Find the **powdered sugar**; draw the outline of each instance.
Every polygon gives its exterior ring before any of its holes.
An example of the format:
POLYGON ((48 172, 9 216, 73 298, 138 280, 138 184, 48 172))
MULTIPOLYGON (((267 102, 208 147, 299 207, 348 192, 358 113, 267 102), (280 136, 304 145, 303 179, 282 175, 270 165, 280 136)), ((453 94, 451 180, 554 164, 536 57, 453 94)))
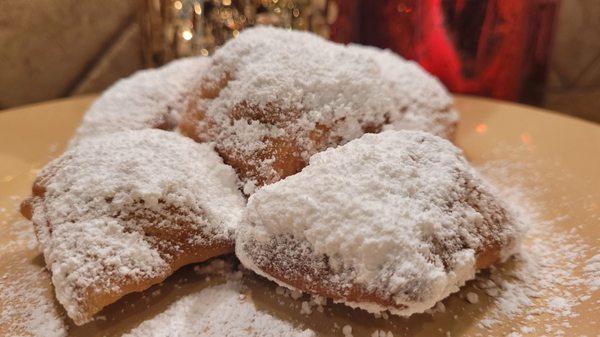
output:
POLYGON ((50 282, 48 273, 42 266, 36 270, 34 266, 29 266, 28 270, 24 272, 23 276, 9 283, 0 279, 0 295, 5 306, 0 310, 0 322, 4 325, 10 322, 9 331, 4 331, 14 336, 23 335, 57 337, 67 336, 67 330, 62 317, 60 310, 55 304, 46 287, 46 282, 50 282))
POLYGON ((464 159, 460 151, 447 141, 422 132, 390 131, 375 135, 369 134, 340 147, 316 154, 302 172, 259 190, 249 198, 246 222, 238 232, 236 254, 247 267, 286 286, 291 285, 280 277, 300 278, 308 289, 330 288, 337 292, 344 303, 374 312, 390 309, 394 314, 407 315, 423 311, 459 288, 467 280, 473 278, 479 253, 491 247, 505 258, 514 251, 522 227, 502 202, 494 198, 490 187, 482 181, 464 159), (390 298, 393 304, 387 306, 374 302, 356 302, 344 297, 349 288, 357 284, 385 299, 390 298), (277 270, 279 278, 272 275, 264 269, 277 270))
POLYGON ((520 217, 529 227, 521 250, 509 264, 503 265, 479 276, 476 284, 491 298, 493 305, 484 315, 478 325, 483 328, 492 329, 499 324, 511 320, 513 328, 519 328, 520 333, 530 333, 535 330, 531 325, 543 325, 545 334, 558 336, 565 335, 563 328, 570 326, 569 320, 579 315, 575 309, 584 302, 588 301, 597 289, 593 284, 598 283, 600 266, 596 264, 598 254, 597 249, 586 244, 576 232, 574 227, 569 231, 562 231, 558 224, 566 219, 564 215, 553 219, 544 219, 541 215, 540 205, 534 201, 545 188, 539 181, 534 169, 522 163, 516 163, 507 160, 500 162, 488 162, 481 169, 499 188, 500 194, 519 211, 520 217))
MULTIPOLYGON (((520 317, 526 317, 520 323, 527 329, 529 324, 538 324, 541 315, 555 327, 568 321, 578 315, 573 309, 587 299, 594 290, 586 285, 591 279, 587 276, 579 276, 576 271, 583 254, 591 248, 584 244, 575 236, 556 232, 551 223, 534 223, 530 228, 530 235, 523 248, 512 264, 504 266, 492 271, 491 275, 483 275, 478 278, 478 284, 490 296, 495 306, 488 311, 479 325, 489 329, 509 318, 520 317), (548 232, 553 233, 552 237, 548 237, 548 232)), ((558 331, 548 332, 554 335, 562 335, 558 331)))
POLYGON ((350 325, 346 325, 342 327, 342 332, 344 336, 345 337, 353 337, 352 330, 352 326, 350 325))
POLYGON ((394 335, 391 331, 387 331, 387 332, 383 330, 375 330, 371 335, 371 337, 394 337, 394 335))
POLYGON ((123 335, 127 337, 148 336, 160 337, 173 336, 185 337, 200 336, 210 337, 215 336, 247 336, 266 337, 271 336, 306 337, 315 336, 314 331, 297 328, 288 322, 280 320, 263 311, 258 310, 252 302, 244 293, 241 281, 229 280, 227 283, 207 288, 199 292, 182 298, 169 307, 166 311, 143 323, 128 334, 123 335))
POLYGON ((77 144, 81 138, 120 131, 153 128, 172 129, 178 124, 179 116, 184 109, 191 83, 197 81, 209 63, 210 59, 205 57, 193 57, 174 61, 160 68, 139 71, 127 78, 117 82, 103 93, 94 103, 85 114, 83 120, 74 137, 71 141, 71 145, 77 144))
POLYGON ((591 291, 596 291, 600 289, 600 253, 597 253, 587 260, 585 266, 583 267, 583 271, 586 277, 587 282, 586 282, 591 291))
POLYGON ((42 196, 33 196, 33 219, 48 268, 51 270, 57 298, 75 322, 80 323, 89 319, 88 312, 100 309, 87 307, 91 290, 97 294, 117 294, 129 285, 144 280, 161 280, 172 272, 170 262, 178 259, 188 246, 200 251, 205 247, 220 243, 226 246, 233 240, 232 236, 241 216, 245 201, 237 189, 237 180, 232 169, 225 165, 209 145, 199 144, 175 133, 158 130, 140 130, 117 133, 85 139, 47 166, 41 173, 37 184, 46 190, 42 196), (153 235, 162 231, 168 234, 153 235))
POLYGON ((361 55, 368 60, 376 62, 380 69, 380 74, 385 81, 384 92, 392 102, 393 106, 402 110, 402 114, 394 113, 389 114, 387 122, 383 129, 388 130, 423 130, 433 134, 447 138, 451 138, 454 130, 454 123, 458 122, 457 114, 451 110, 452 99, 438 80, 427 73, 416 63, 402 59, 397 54, 387 50, 381 50, 377 48, 358 45, 350 45, 348 49, 361 55))
POLYGON ((30 250, 36 249, 35 239, 31 222, 23 220, 19 220, 7 226, 11 232, 2 234, 16 237, 8 245, 0 246, 0 259, 4 264, 10 261, 12 265, 0 277, 0 330, 7 336, 32 336, 67 337, 67 330, 63 313, 53 299, 53 295, 48 285, 50 281, 50 276, 43 266, 33 263, 25 256, 30 254, 30 250))
POLYGON ((242 162, 251 168, 239 172, 251 193, 253 186, 273 182, 297 171, 278 168, 298 160, 293 169, 301 169, 312 154, 357 138, 366 132, 376 132, 384 128, 425 130, 448 137, 452 134, 457 117, 451 106, 452 100, 440 83, 417 65, 389 52, 358 46, 346 46, 329 42, 313 34, 266 27, 246 29, 217 51, 200 85, 201 96, 191 102, 187 123, 196 124, 194 130, 185 129, 192 137, 205 141, 215 141, 217 149, 232 162, 242 162))
POLYGON ((479 299, 478 295, 476 293, 472 292, 468 292, 466 295, 466 298, 468 302, 473 304, 478 303, 479 299))

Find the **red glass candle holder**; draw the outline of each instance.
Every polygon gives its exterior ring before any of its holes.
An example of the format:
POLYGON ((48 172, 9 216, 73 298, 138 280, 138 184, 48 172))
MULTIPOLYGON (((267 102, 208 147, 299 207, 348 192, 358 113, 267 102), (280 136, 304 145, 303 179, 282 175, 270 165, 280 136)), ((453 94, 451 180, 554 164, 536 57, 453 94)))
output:
POLYGON ((415 60, 427 70, 438 77, 453 92, 474 94, 503 99, 535 103, 542 99, 555 18, 559 0, 373 0, 363 2, 362 42, 384 48, 389 48, 409 59, 415 60))

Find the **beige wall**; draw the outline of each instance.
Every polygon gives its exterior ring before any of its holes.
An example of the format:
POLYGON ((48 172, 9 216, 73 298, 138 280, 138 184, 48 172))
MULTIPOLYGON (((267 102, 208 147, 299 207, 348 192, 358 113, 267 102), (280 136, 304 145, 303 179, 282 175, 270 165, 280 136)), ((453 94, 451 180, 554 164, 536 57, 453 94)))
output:
POLYGON ((577 116, 600 122, 600 0, 562 0, 557 25, 554 48, 549 71, 549 80, 545 106, 551 109, 564 112, 577 116))
MULTIPOLYGON (((139 33, 135 16, 136 0, 37 0, 33 1, 0 1, 0 109, 29 103, 78 94, 100 91, 117 79, 127 75, 142 67, 139 33)), ((550 67, 548 91, 545 107, 600 122, 600 0, 563 0, 558 20, 555 45, 550 67)))
POLYGON ((115 80, 132 72, 141 67, 141 61, 137 23, 133 14, 135 4, 133 0, 36 0, 34 1, 0 1, 0 108, 4 108, 87 92, 94 92, 102 89, 115 80))

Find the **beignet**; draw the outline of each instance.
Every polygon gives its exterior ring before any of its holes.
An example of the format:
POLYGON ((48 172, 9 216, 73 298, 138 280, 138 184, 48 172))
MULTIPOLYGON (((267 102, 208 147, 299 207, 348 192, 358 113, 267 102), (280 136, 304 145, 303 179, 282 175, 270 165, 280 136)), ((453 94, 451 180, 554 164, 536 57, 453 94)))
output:
POLYGON ((458 115, 452 108, 452 100, 439 81, 424 71, 416 64, 389 52, 366 47, 347 46, 327 41, 313 34, 268 27, 248 28, 216 51, 208 68, 192 92, 187 111, 183 116, 180 126, 182 133, 202 142, 214 142, 217 152, 238 172, 246 194, 251 194, 256 187, 275 182, 301 170, 313 154, 344 143, 368 133, 375 133, 388 129, 416 129, 428 131, 446 137, 452 137, 458 115))
POLYGON ((308 166, 299 173, 262 188, 249 197, 245 218, 237 232, 236 254, 244 266, 284 286, 324 297, 372 312, 388 310, 393 314, 406 316, 428 309, 473 278, 476 272, 510 256, 518 245, 522 224, 462 157, 461 151, 442 138, 419 131, 386 131, 379 134, 367 134, 344 145, 313 155, 308 166))
POLYGON ((209 145, 197 143, 176 133, 152 129, 121 132, 84 139, 61 156, 51 162, 40 172, 33 186, 33 195, 22 204, 22 214, 32 221, 48 269, 51 273, 57 299, 76 324, 83 324, 104 307, 128 293, 143 290, 163 280, 178 268, 189 263, 202 261, 234 250, 234 232, 241 218, 246 201, 238 189, 234 170, 225 164, 209 145))

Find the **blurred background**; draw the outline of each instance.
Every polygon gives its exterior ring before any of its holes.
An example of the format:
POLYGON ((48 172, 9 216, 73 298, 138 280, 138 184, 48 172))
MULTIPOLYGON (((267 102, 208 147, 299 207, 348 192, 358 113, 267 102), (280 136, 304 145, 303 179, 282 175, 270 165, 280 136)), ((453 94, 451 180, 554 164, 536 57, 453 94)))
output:
POLYGON ((295 29, 310 30, 334 41, 360 43, 391 49, 407 58, 415 60, 442 80, 452 91, 532 104, 600 123, 600 1, 596 0, 251 0, 59 0, 13 1, 3 0, 0 6, 0 109, 74 95, 100 92, 115 81, 143 68, 159 66, 175 58, 190 55, 209 55, 214 49, 246 27, 257 24, 271 24, 295 29))

